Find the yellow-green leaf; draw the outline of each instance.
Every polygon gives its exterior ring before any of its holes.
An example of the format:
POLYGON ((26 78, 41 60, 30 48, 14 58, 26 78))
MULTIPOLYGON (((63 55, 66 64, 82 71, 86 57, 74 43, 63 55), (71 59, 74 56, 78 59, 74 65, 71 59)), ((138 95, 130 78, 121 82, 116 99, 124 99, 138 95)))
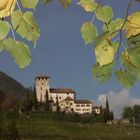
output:
POLYGON ((104 45, 108 44, 108 40, 107 39, 109 35, 109 32, 107 31, 105 32, 104 32, 95 38, 94 42, 94 46, 99 46, 97 45, 106 46, 104 45))
POLYGON ((11 19, 13 27, 18 34, 22 37, 27 39, 28 41, 32 41, 35 45, 36 47, 36 43, 40 35, 40 32, 37 24, 35 20, 32 12, 27 11, 26 13, 21 13, 20 11, 17 11, 13 12, 13 13, 11 17, 11 19))
POLYGON ((115 49, 111 46, 110 45, 102 46, 99 45, 95 47, 95 54, 97 62, 100 64, 100 68, 101 67, 105 65, 107 65, 113 62, 115 54, 115 49))
POLYGON ((119 33, 117 31, 119 31, 121 28, 124 22, 124 20, 120 18, 118 18, 114 20, 111 20, 111 22, 107 25, 106 24, 103 25, 103 29, 104 31, 109 31, 109 33, 111 34, 111 33, 114 33, 114 34, 112 34, 112 37, 116 36, 117 33, 119 33), (116 32, 115 32, 116 31, 116 32))
POLYGON ((98 80, 99 82, 103 83, 109 80, 110 78, 111 80, 112 75, 112 71, 114 64, 114 63, 109 64, 102 67, 100 67, 99 63, 98 63, 94 65, 92 70, 94 78, 98 80))
POLYGON ((38 0, 21 0, 22 6, 25 8, 30 8, 35 9, 36 6, 38 2, 38 0))
POLYGON ((121 70, 119 70, 115 72, 116 79, 124 86, 129 89, 134 85, 136 81, 136 77, 130 72, 121 70))
POLYGON ((65 7, 63 8, 66 8, 71 4, 72 0, 59 0, 60 4, 63 6, 65 7))
POLYGON ((10 26, 8 22, 0 20, 0 41, 4 39, 8 34, 10 30, 10 26))
POLYGON ((103 22, 107 23, 111 20, 113 16, 113 12, 111 7, 106 5, 106 6, 101 7, 103 6, 98 6, 97 10, 96 11, 96 17, 103 22))
POLYGON ((127 25, 125 33, 125 37, 128 38, 129 38, 136 35, 140 34, 140 12, 136 12, 132 14, 133 15, 128 16, 127 21, 127 25))
POLYGON ((96 9, 98 5, 95 1, 96 0, 81 0, 77 3, 82 7, 83 7, 85 11, 90 12, 96 11, 94 10, 96 9))
POLYGON ((81 33, 82 37, 84 40, 86 45, 90 43, 93 43, 93 41, 97 35, 98 33, 96 26, 94 25, 90 22, 86 22, 82 25, 81 29, 81 33))
POLYGON ((5 40, 4 41, 4 49, 9 52, 14 59, 17 64, 18 64, 20 68, 24 68, 28 65, 30 64, 31 60, 31 56, 29 48, 26 44, 22 42, 16 41, 10 38, 9 38, 5 40))
POLYGON ((4 46, 3 41, 0 41, 0 51, 1 53, 4 49, 4 46))
POLYGON ((54 0, 43 0, 43 4, 47 4, 52 2, 54 0))

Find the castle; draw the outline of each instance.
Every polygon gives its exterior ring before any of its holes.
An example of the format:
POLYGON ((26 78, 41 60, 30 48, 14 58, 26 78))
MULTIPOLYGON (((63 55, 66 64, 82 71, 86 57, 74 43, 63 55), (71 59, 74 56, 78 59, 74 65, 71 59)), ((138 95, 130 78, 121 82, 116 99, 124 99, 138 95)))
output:
POLYGON ((92 112, 92 102, 91 102, 88 100, 77 100, 76 97, 76 92, 74 90, 67 88, 50 88, 50 77, 45 75, 37 75, 39 76, 35 77, 35 84, 36 94, 37 100, 39 103, 48 102, 49 106, 49 110, 50 109, 53 111, 57 111, 59 109, 60 112, 72 113, 83 114, 91 114, 92 112))

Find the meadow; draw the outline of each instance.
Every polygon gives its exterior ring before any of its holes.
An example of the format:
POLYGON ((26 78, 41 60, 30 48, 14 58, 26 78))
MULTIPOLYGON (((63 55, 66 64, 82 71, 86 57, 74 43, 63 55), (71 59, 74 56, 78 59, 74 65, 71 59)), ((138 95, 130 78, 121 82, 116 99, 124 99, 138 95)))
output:
POLYGON ((15 140, 17 139, 13 136, 15 135, 21 140, 140 140, 140 125, 138 124, 112 124, 108 125, 103 123, 95 123, 91 121, 89 122, 85 119, 81 120, 76 117, 63 117, 60 113, 60 116, 50 112, 45 113, 41 112, 43 113, 34 113, 30 115, 30 117, 25 116, 27 115, 21 115, 14 113, 1 113, 0 118, 0 140, 15 140))

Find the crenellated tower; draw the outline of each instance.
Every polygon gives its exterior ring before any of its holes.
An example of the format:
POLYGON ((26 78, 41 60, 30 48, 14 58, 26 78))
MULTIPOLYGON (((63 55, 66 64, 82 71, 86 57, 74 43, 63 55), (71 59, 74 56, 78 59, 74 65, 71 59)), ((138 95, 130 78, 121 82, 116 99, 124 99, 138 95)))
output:
POLYGON ((35 83, 36 93, 37 101, 40 102, 46 102, 46 98, 48 100, 50 100, 50 86, 49 85, 50 77, 45 75, 37 75, 39 76, 35 77, 35 83))

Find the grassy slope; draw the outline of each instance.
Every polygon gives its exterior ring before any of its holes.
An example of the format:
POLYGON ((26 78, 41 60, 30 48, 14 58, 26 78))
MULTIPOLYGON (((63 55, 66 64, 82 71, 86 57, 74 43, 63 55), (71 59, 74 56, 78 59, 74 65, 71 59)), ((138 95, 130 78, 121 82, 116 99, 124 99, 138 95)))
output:
MULTIPOLYGON (((35 140, 125 140, 123 139, 130 140, 140 140, 140 125, 119 125, 121 124, 115 125, 95 124, 87 124, 75 122, 69 122, 60 120, 58 121, 54 115, 50 113, 51 114, 45 113, 38 113, 40 114, 35 113, 37 114, 32 114, 31 118, 27 120, 26 116, 16 116, 16 124, 18 132, 21 138, 21 140, 30 140, 34 139, 35 140)), ((5 121, 7 122, 10 120, 8 119, 5 121)), ((3 140, 2 136, 1 135, 2 140, 3 140)))

